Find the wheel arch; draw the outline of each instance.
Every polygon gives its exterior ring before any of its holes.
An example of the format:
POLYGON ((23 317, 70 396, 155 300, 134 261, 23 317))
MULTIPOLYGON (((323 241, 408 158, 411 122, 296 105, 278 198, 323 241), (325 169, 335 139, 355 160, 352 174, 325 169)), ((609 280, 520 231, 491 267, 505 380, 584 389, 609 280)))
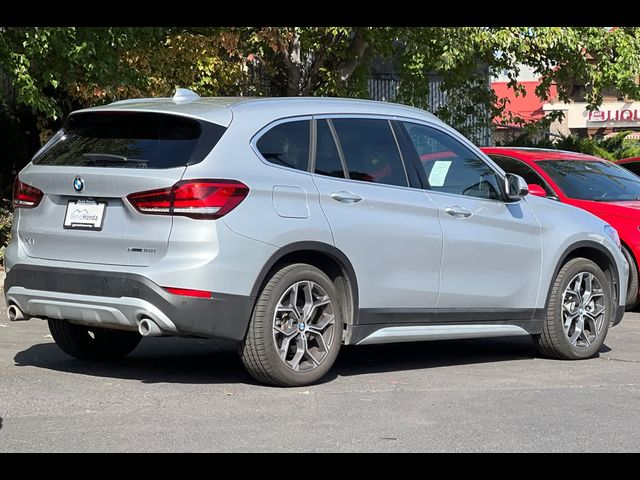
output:
POLYGON ((547 308, 555 280, 561 268, 569 261, 575 258, 586 258, 597 264, 603 271, 613 286, 613 292, 614 300, 613 305, 615 309, 619 302, 619 287, 618 283, 619 275, 617 265, 610 251, 605 247, 599 243, 591 241, 580 241, 569 246, 563 253, 558 261, 554 271, 546 294, 545 305, 545 309, 547 308))
POLYGON ((633 260, 636 264, 637 267, 638 265, 638 259, 635 254, 633 250, 625 241, 620 238, 620 242, 622 246, 623 247, 627 250, 629 254, 632 258, 633 260))
POLYGON ((292 263, 306 263, 320 269, 332 279, 345 302, 346 315, 345 324, 352 325, 357 325, 359 304, 358 297, 358 284, 354 268, 345 254, 334 246, 322 242, 308 241, 300 241, 281 247, 270 257, 262 268, 251 290, 251 296, 257 298, 260 292, 269 279, 279 268, 292 263))

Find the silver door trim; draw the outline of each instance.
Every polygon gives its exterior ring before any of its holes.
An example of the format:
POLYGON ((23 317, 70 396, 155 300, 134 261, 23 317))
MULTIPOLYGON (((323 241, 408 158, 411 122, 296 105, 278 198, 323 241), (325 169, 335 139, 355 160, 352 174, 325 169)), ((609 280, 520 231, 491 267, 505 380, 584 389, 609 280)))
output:
POLYGON ((520 336, 529 335, 523 328, 513 325, 502 325, 476 324, 474 325, 440 325, 418 326, 400 326, 383 328, 374 332, 356 344, 360 345, 394 343, 418 341, 482 338, 512 336, 520 336))

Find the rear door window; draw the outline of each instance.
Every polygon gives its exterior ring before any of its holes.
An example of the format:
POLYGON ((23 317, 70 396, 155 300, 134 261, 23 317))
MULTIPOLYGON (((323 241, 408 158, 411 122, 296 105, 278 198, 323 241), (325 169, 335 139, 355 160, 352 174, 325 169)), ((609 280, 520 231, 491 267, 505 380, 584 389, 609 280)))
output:
POLYGON ((70 116, 52 143, 33 159, 33 163, 37 165, 163 169, 192 165, 203 160, 224 134, 227 128, 211 123, 174 115, 143 112, 105 112, 80 113, 70 116))
POLYGON ((339 153, 332 133, 327 120, 317 120, 315 173, 340 178, 345 178, 344 172, 339 153))
POLYGON ((337 118, 332 120, 335 129, 343 152, 350 179, 368 182, 408 187, 408 182, 407 176, 390 123, 386 120, 353 118, 353 119, 337 118))

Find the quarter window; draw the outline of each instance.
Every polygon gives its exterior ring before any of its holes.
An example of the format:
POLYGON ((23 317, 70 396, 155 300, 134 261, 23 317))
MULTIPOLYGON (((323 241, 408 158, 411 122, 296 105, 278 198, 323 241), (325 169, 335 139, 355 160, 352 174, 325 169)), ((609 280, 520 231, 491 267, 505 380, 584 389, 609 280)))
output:
POLYGON ((350 179, 368 182, 408 187, 407 175, 389 122, 385 120, 373 119, 332 119, 345 159, 350 179))
POLYGON ((476 154, 452 137, 439 130, 419 124, 405 122, 403 123, 416 150, 428 181, 428 188, 433 191, 496 200, 502 199, 499 179, 495 171, 476 154))
POLYGON ((265 133, 258 141, 256 145, 258 150, 265 159, 271 163, 299 170, 307 171, 309 162, 310 123, 307 119, 303 121, 295 121, 284 123, 277 125, 265 133))

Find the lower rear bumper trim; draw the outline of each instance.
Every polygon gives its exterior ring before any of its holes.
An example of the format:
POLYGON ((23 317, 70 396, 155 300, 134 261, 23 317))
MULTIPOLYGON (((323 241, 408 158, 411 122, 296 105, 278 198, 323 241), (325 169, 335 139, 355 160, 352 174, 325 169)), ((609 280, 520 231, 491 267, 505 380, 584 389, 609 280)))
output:
POLYGON ((159 327, 168 333, 223 339, 239 342, 244 338, 250 319, 254 297, 217 293, 211 299, 173 295, 142 275, 119 272, 100 272, 88 270, 47 267, 19 264, 12 267, 5 278, 5 294, 8 304, 16 304, 27 314, 38 317, 65 319, 79 323, 128 329, 137 328, 137 322, 145 315, 157 322, 159 327))

